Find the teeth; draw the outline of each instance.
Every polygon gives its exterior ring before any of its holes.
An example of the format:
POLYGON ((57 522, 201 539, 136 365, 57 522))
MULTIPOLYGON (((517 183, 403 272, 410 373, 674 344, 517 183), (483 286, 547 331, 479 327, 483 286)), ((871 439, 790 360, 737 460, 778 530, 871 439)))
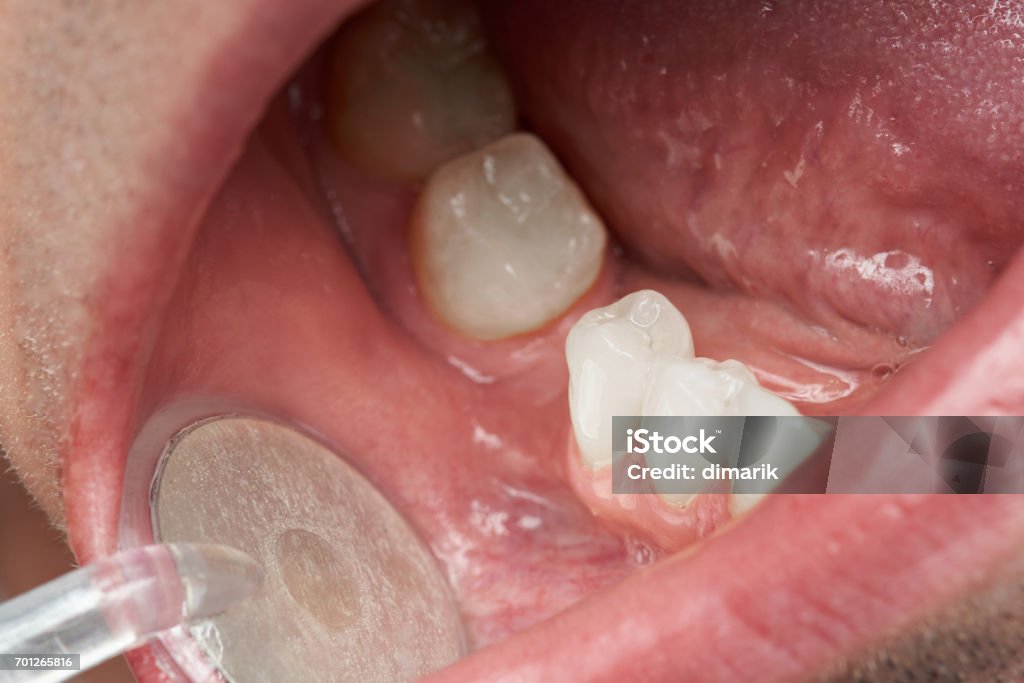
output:
MULTIPOLYGON (((823 443, 831 429, 825 422, 806 417, 798 420, 786 421, 784 430, 780 431, 762 453, 762 460, 779 464, 779 479, 784 479, 823 443)), ((748 511, 764 497, 765 493, 757 490, 763 486, 755 482, 735 482, 730 500, 730 509, 733 517, 737 517, 748 511)), ((784 416, 790 413, 777 413, 784 416)), ((759 413, 765 415, 769 413, 759 413)))
POLYGON ((649 382, 640 415, 761 416, 783 416, 800 414, 789 402, 763 389, 747 366, 735 360, 719 362, 704 358, 663 357, 658 358, 649 375, 649 382))
POLYGON ((335 146, 345 158, 366 172, 386 178, 406 181, 422 179, 443 162, 480 147, 512 131, 516 125, 515 103, 506 79, 488 51, 475 4, 466 0, 381 0, 345 24, 333 45, 329 77, 327 121, 335 146))
POLYGON ((472 337, 486 340, 503 338, 535 329, 565 312, 594 282, 602 264, 606 238, 604 224, 546 146, 531 134, 515 134, 445 164, 430 177, 421 195, 412 219, 412 250, 418 282, 424 298, 443 322, 472 337))
MULTIPOLYGON (((569 372, 569 405, 576 440, 585 464, 593 469, 609 465, 612 460, 612 415, 669 416, 744 416, 751 415, 786 416, 800 414, 791 404, 761 387, 748 368, 734 359, 721 362, 695 357, 691 333, 683 316, 664 296, 650 289, 631 294, 609 306, 593 310, 584 315, 570 331, 565 345, 569 372)), ((666 496, 677 504, 686 502, 690 496, 666 496)))
POLYGON ((577 443, 584 461, 590 468, 597 468, 611 463, 612 415, 640 415, 645 397, 645 388, 651 368, 659 358, 692 358, 694 351, 689 327, 682 315, 663 295, 649 289, 631 294, 608 306, 588 311, 570 330, 566 343, 566 353, 569 370, 569 405, 577 443))

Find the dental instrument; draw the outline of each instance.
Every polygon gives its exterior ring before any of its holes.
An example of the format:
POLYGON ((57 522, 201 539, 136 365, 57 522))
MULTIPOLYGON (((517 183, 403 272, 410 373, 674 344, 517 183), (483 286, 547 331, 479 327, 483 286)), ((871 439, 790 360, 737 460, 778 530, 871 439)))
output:
POLYGON ((137 647, 159 633, 186 623, 211 617, 256 594, 264 577, 260 566, 247 553, 222 545, 181 543, 150 545, 126 550, 73 571, 0 605, 0 683, 51 683, 63 681, 124 652, 137 647))

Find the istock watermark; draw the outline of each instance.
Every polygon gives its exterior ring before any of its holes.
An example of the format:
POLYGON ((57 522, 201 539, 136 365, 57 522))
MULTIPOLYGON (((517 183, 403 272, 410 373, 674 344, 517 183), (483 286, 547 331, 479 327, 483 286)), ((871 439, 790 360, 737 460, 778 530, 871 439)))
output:
POLYGON ((699 434, 679 437, 674 434, 664 438, 659 432, 646 429, 627 429, 627 452, 645 454, 649 452, 674 454, 682 452, 693 454, 698 453, 717 453, 712 445, 715 435, 707 435, 704 429, 700 429, 699 434))
POLYGON ((1024 417, 826 417, 614 416, 613 421, 613 493, 649 493, 688 494, 704 492, 769 493, 1024 493, 1024 417))

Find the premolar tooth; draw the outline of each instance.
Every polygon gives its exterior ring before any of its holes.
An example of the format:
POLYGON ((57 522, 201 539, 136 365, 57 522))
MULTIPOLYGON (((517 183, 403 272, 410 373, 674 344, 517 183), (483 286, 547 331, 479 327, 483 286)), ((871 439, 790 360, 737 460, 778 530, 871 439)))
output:
POLYGON ((464 0, 380 0, 345 24, 333 44, 329 82, 327 119, 332 139, 342 156, 364 171, 390 179, 417 180, 424 178, 441 163, 489 143, 514 130, 517 118, 513 96, 501 69, 488 51, 475 3, 464 0))
POLYGON ((469 336, 485 340, 502 338, 533 330, 565 312, 594 283, 603 262, 606 233, 603 223, 545 145, 530 134, 516 134, 444 164, 428 180, 413 214, 411 235, 414 264, 420 289, 431 308, 444 322, 469 336))
POLYGON ((583 460, 592 469, 611 463, 611 416, 616 415, 642 415, 645 387, 650 369, 659 355, 674 357, 693 357, 693 344, 689 326, 676 308, 659 292, 645 290, 633 293, 608 306, 588 311, 570 330, 566 343, 566 354, 569 371, 569 405, 576 441, 583 460))

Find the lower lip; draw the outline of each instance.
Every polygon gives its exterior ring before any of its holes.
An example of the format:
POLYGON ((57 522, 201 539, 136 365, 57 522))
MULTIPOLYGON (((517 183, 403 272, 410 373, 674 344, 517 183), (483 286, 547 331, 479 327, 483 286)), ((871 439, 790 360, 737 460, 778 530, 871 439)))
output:
POLYGON ((937 496, 899 497, 879 496, 779 496, 730 532, 705 542, 698 552, 684 552, 635 575, 546 622, 476 654, 426 680, 437 682, 489 680, 499 672, 501 680, 692 680, 729 682, 739 680, 788 680, 820 671, 836 654, 839 641, 847 652, 875 643, 876 634, 913 622, 914 618, 967 591, 978 590, 1008 570, 1019 581, 1021 566, 1017 556, 1024 530, 1024 510, 1011 496, 937 496))

